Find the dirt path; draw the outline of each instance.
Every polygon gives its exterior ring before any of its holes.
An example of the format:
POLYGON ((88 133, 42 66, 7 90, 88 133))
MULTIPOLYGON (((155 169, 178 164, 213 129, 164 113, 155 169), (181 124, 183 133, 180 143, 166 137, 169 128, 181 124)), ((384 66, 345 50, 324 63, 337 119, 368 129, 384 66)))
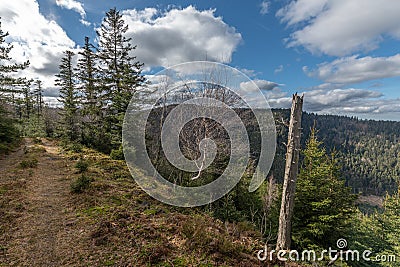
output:
POLYGON ((71 253, 70 247, 79 236, 74 230, 69 227, 76 220, 76 216, 71 204, 71 196, 69 192, 71 180, 71 170, 67 167, 67 162, 59 153, 58 148, 54 142, 43 139, 42 144, 34 146, 42 150, 34 154, 38 161, 37 167, 23 170, 17 166, 26 155, 25 151, 30 149, 33 145, 31 140, 25 140, 25 144, 19 149, 0 161, 0 183, 11 182, 20 180, 16 187, 9 189, 19 192, 19 206, 18 215, 15 219, 7 234, 9 237, 3 257, 0 256, 0 266, 55 266, 65 265, 66 254, 71 253))

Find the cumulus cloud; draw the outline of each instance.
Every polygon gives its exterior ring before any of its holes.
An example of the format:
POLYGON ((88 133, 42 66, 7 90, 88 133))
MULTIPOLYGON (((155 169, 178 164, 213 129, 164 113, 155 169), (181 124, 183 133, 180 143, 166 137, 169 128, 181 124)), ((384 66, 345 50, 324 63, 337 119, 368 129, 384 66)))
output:
POLYGON ((341 58, 329 63, 321 63, 316 70, 310 70, 306 67, 302 69, 311 77, 315 77, 329 83, 356 83, 371 80, 396 76, 400 76, 400 54, 389 57, 370 57, 370 56, 359 58, 358 56, 354 56, 341 58))
POLYGON ((86 13, 84 9, 83 4, 77 1, 73 0, 56 0, 56 5, 63 8, 70 10, 72 10, 80 14, 81 17, 80 22, 85 25, 90 27, 91 23, 85 20, 86 16, 86 13))
POLYGON ((322 11, 328 2, 328 0, 299 0, 291 2, 286 6, 277 11, 277 17, 279 17, 283 23, 287 23, 289 26, 315 17, 322 11))
POLYGON ((242 82, 240 85, 240 88, 245 91, 249 92, 250 91, 254 91, 259 89, 262 91, 269 91, 279 86, 279 84, 271 81, 258 79, 257 79, 250 81, 246 82, 242 82))
POLYGON ((254 107, 258 107, 265 108, 265 100, 259 98, 259 94, 256 94, 257 91, 260 90, 268 102, 270 107, 286 107, 286 104, 282 104, 282 103, 282 99, 286 97, 287 93, 281 90, 281 87, 285 84, 280 84, 275 82, 261 79, 255 79, 245 82, 241 82, 239 86, 240 86, 240 90, 248 96, 249 103, 253 105, 254 107))
POLYGON ((225 23, 221 17, 214 16, 215 10, 207 10, 201 11, 192 6, 182 9, 172 9, 168 11, 161 12, 154 8, 147 8, 143 10, 126 10, 122 12, 123 18, 129 26, 129 30, 128 35, 132 37, 137 46, 135 54, 139 60, 145 63, 147 67, 158 66, 162 66, 166 67, 188 61, 203 60, 208 60, 226 63, 230 62, 233 53, 242 40, 241 34, 234 28, 225 23), (134 38, 139 35, 141 38, 134 38))
MULTIPOLYGON (((338 88, 333 84, 326 83, 310 88, 307 91, 299 92, 300 95, 304 94, 305 98, 304 107, 304 111, 322 114, 345 115, 353 115, 362 118, 389 119, 398 119, 400 114, 400 99, 387 99, 382 93, 372 90, 356 88, 338 88)), ((268 103, 271 108, 290 108, 291 104, 292 98, 288 92, 283 90, 285 86, 268 80, 254 79, 256 80, 240 83, 240 89, 245 91, 250 94, 248 99, 252 105, 256 106, 261 103, 264 104, 263 99, 259 99, 259 95, 252 97, 252 93, 260 88, 268 103)), ((155 86, 160 86, 165 80, 166 76, 156 76, 148 75, 147 78, 154 83, 155 86)))
POLYGON ((327 90, 317 90, 309 91, 304 93, 306 101, 305 102, 305 108, 309 110, 314 112, 323 111, 324 109, 341 108, 354 108, 358 106, 357 104, 362 100, 382 97, 383 95, 379 92, 371 90, 349 88, 347 89, 336 89, 325 91, 327 90))
POLYGON ((286 23, 288 26, 297 25, 296 29, 287 40, 289 47, 298 46, 302 46, 313 53, 321 53, 333 56, 344 56, 359 51, 367 51, 376 49, 385 36, 389 36, 396 39, 400 39, 400 16, 398 15, 400 8, 400 1, 394 0, 379 1, 373 0, 297 0, 291 2, 286 6, 279 10, 276 15, 279 17, 282 23, 286 23))
MULTIPOLYGON (((375 106, 376 104, 376 110, 375 108, 374 113, 389 113, 400 112, 400 99, 392 99, 390 100, 384 100, 376 101, 375 106)), ((398 117, 397 119, 399 119, 398 117)))
POLYGON ((314 112, 322 114, 345 115, 353 115, 362 118, 374 119, 383 120, 399 120, 400 116, 400 99, 380 99, 356 100, 346 103, 342 106, 328 106, 318 109, 314 112))
MULTIPOLYGON (((335 89, 316 89, 309 91, 298 93, 300 94, 304 94, 304 110, 308 112, 313 112, 321 114, 346 115, 353 115, 361 117, 373 117, 376 119, 383 119, 385 118, 398 119, 400 111, 400 99, 387 99, 379 92, 364 89, 352 88, 339 88, 335 89)), ((277 88, 270 92, 274 92, 267 97, 270 106, 273 108, 290 108, 292 99, 287 93, 282 91, 278 88, 277 88)), ((324 85, 320 87, 326 87, 324 85)))
POLYGON ((7 42, 9 42, 15 47, 11 50, 10 55, 16 62, 20 63, 29 60, 31 64, 29 68, 19 73, 20 76, 35 79, 39 79, 43 81, 44 95, 54 96, 56 94, 54 90, 54 76, 58 71, 58 67, 63 51, 75 48, 75 43, 67 35, 63 29, 54 21, 46 19, 39 11, 39 6, 37 1, 27 0, 21 0, 17 1, 7 1, 3 3, 0 12, 0 16, 2 19, 2 29, 10 34, 7 38, 7 42))
MULTIPOLYGON (((321 86, 315 86, 303 92, 298 92, 299 96, 304 94, 304 102, 303 111, 321 114, 341 115, 350 116, 356 116, 360 118, 365 118, 383 120, 399 120, 400 116, 400 99, 389 99, 379 92, 371 90, 355 88, 336 88, 331 84, 321 84, 321 86)), ((290 109, 292 103, 292 99, 291 95, 280 87, 276 87, 267 91, 262 91, 271 108, 283 108, 290 109)), ((257 104, 260 99, 254 99, 257 104)))
POLYGON ((253 77, 253 78, 262 73, 258 72, 254 71, 256 70, 249 69, 237 67, 235 67, 241 71, 239 72, 241 72, 249 77, 253 77))
POLYGON ((269 13, 269 9, 270 5, 269 1, 263 1, 260 5, 260 14, 264 15, 269 13))

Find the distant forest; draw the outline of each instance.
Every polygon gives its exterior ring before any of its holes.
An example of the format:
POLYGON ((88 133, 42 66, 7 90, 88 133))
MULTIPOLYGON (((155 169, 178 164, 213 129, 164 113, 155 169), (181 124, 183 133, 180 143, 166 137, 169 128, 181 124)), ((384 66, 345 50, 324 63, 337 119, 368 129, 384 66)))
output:
MULTIPOLYGON (((304 112, 302 122, 303 133, 302 136, 302 142, 303 148, 311 130, 314 125, 317 130, 317 136, 323 142, 328 153, 336 153, 336 156, 342 169, 341 173, 347 185, 351 187, 354 193, 361 193, 365 195, 385 195, 387 192, 392 193, 397 191, 400 174, 400 122, 388 121, 361 120, 355 117, 351 117, 331 115, 320 115, 304 112)), ((278 122, 289 119, 290 110, 280 109, 273 112, 277 122, 278 139, 277 148, 273 170, 276 178, 280 181, 283 179, 284 161, 286 150, 285 143, 287 139, 287 129, 278 122)))

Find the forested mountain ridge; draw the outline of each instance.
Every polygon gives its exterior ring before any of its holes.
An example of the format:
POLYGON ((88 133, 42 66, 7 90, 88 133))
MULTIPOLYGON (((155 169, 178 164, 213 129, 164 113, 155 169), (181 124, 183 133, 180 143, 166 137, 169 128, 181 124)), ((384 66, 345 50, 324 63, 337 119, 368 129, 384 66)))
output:
MULTIPOLYGON (((306 140, 310 133, 310 130, 314 125, 317 130, 318 137, 324 144, 328 152, 335 152, 342 168, 342 174, 346 181, 347 185, 351 187, 354 193, 383 195, 387 192, 392 193, 397 190, 397 184, 400 177, 400 122, 394 121, 385 121, 363 120, 354 117, 350 117, 333 115, 320 115, 304 112, 302 120, 302 146, 304 147, 306 140)), ((278 110, 272 110, 277 123, 277 149, 273 171, 275 176, 278 180, 282 180, 283 174, 284 158, 286 149, 285 144, 287 137, 287 130, 282 121, 287 121, 291 110, 279 109, 278 110)))

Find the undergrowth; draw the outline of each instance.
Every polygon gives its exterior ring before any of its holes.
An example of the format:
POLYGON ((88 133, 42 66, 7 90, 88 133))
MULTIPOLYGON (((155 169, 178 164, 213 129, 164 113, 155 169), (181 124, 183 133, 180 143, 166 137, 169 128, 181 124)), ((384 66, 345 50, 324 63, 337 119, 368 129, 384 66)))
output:
MULTIPOLYGON (((105 265, 119 266, 123 265, 144 266, 260 266, 255 253, 259 249, 263 247, 258 234, 249 226, 222 222, 213 218, 198 209, 187 209, 169 206, 161 203, 148 196, 134 181, 133 177, 144 175, 139 169, 133 169, 131 174, 123 160, 114 160, 109 156, 83 147, 79 152, 74 152, 69 149, 64 151, 65 155, 76 162, 74 166, 79 173, 71 188, 72 192, 81 193, 74 195, 78 204, 77 216, 83 220, 90 230, 89 237, 92 241, 91 252, 97 262, 101 262, 105 265)), ((85 264, 96 265, 92 260, 85 258, 85 264)))

